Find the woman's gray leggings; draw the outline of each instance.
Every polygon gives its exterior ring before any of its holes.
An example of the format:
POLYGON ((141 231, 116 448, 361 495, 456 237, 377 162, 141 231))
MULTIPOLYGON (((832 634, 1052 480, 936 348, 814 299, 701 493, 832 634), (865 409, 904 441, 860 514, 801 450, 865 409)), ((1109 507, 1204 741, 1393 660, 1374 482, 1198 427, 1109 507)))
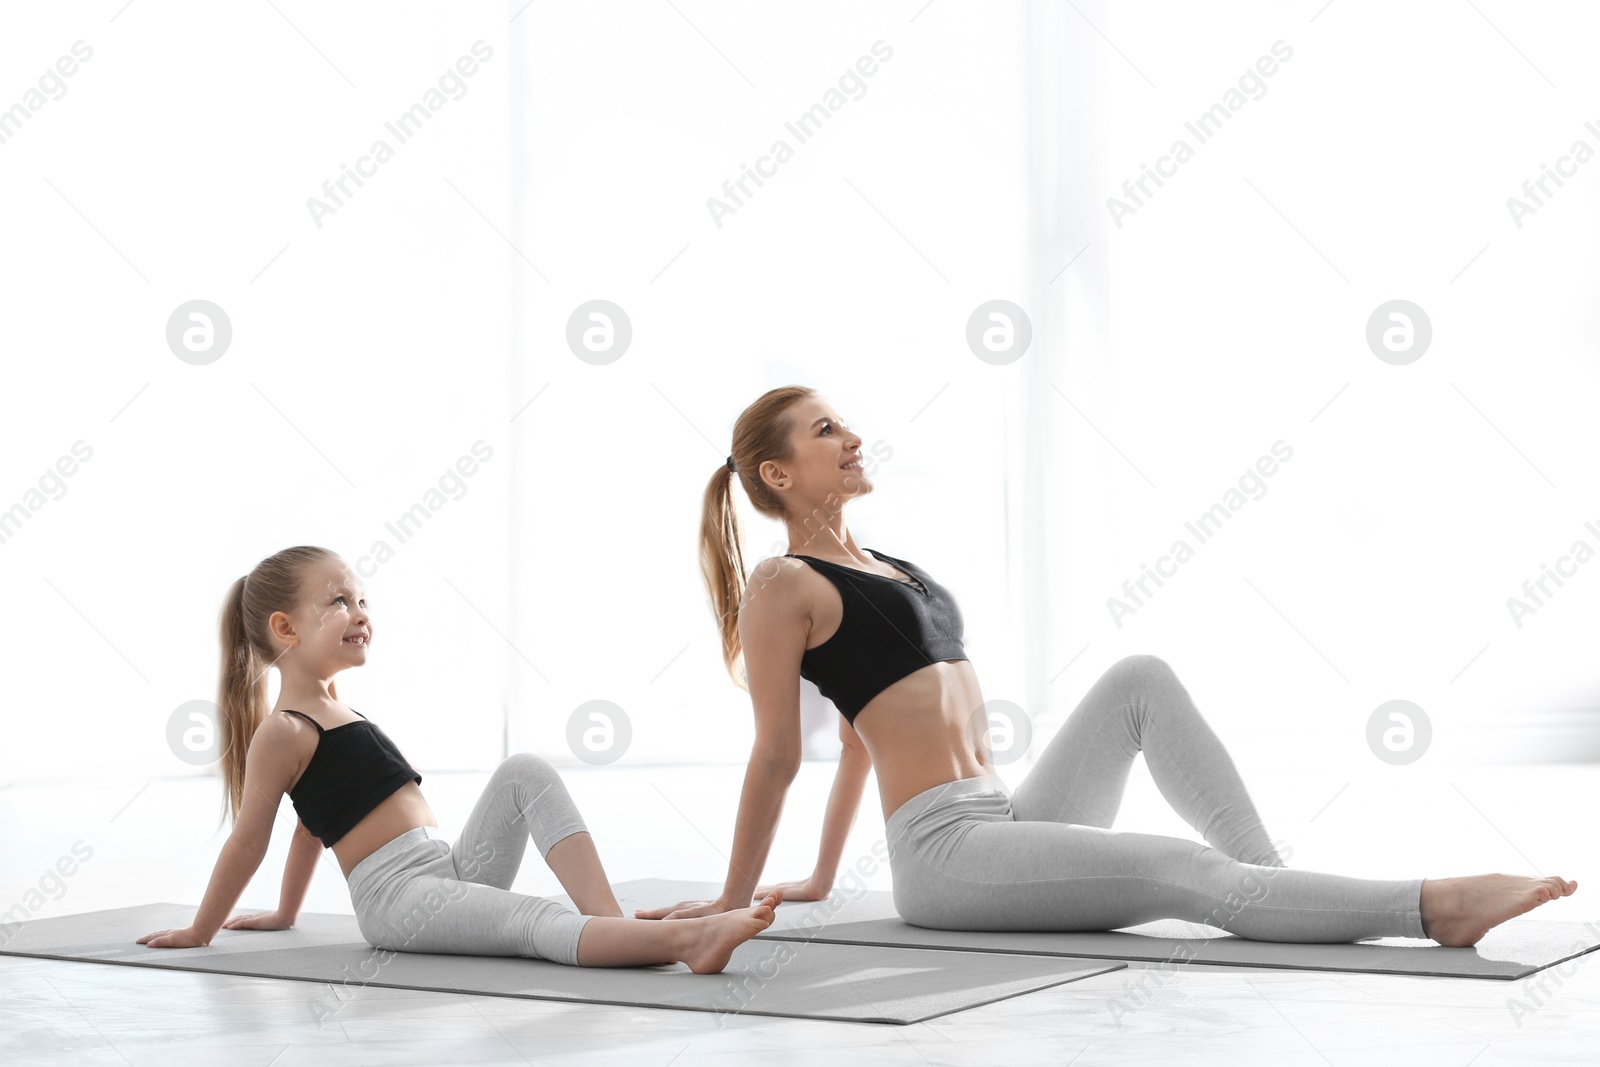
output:
POLYGON ((912 925, 939 929, 1015 931, 1089 931, 1118 929, 1166 917, 1203 923, 1249 939, 1295 942, 1349 942, 1377 936, 1424 937, 1420 912, 1421 879, 1373 880, 1285 868, 1227 752, 1166 662, 1141 654, 1114 663, 1086 695, 1013 793, 996 774, 957 780, 921 792, 892 813, 886 825, 896 909, 912 925), (1119 807, 1133 758, 1140 750, 1165 800, 1209 843, 1109 829, 1119 807))
POLYGON ((396 951, 530 957, 577 965, 579 934, 589 918, 551 899, 509 891, 531 835, 542 857, 567 836, 587 829, 557 772, 548 761, 532 753, 516 753, 504 760, 492 775, 453 847, 437 827, 423 826, 404 832, 363 859, 351 872, 348 881, 359 929, 371 946, 396 951))

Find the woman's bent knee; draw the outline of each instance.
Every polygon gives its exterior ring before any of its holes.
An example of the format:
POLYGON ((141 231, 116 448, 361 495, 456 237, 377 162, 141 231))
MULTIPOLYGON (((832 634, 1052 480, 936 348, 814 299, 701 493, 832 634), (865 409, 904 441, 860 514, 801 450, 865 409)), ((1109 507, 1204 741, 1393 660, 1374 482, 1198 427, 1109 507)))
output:
POLYGON ((1165 660, 1153 654, 1142 653, 1127 656, 1115 663, 1111 669, 1141 677, 1172 674, 1173 670, 1165 660))

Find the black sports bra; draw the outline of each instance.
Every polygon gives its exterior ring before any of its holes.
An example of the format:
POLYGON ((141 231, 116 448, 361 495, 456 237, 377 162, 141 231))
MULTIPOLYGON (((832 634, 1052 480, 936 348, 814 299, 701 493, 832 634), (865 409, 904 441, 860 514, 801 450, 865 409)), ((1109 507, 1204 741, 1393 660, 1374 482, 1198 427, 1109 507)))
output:
POLYGON ((319 732, 318 744, 302 775, 289 792, 294 807, 307 830, 329 848, 394 792, 413 779, 420 785, 422 778, 379 727, 362 715, 360 720, 325 729, 308 716, 292 709, 283 709, 310 722, 319 732))
POLYGON ((949 591, 916 565, 869 548, 867 552, 912 576, 913 583, 800 554, 785 554, 808 562, 835 585, 842 600, 842 616, 838 630, 820 645, 804 651, 799 672, 835 704, 851 725, 862 707, 885 688, 913 672, 935 662, 968 659, 963 646, 964 624, 958 605, 949 591))

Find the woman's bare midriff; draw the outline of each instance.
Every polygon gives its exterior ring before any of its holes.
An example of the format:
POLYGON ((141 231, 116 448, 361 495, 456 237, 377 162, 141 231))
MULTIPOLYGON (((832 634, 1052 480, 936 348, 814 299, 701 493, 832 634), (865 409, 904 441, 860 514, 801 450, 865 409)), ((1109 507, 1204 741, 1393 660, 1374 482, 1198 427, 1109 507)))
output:
MULTIPOLYGON (((989 723, 980 712, 983 702, 975 670, 968 660, 949 660, 929 664, 900 679, 875 695, 859 712, 852 723, 875 767, 885 821, 904 803, 921 792, 950 781, 996 773, 993 765, 984 763, 979 748, 989 723)), ((843 604, 836 587, 808 564, 798 559, 782 561, 792 566, 809 621, 806 648, 818 647, 838 631, 843 619, 843 604)), ((909 577, 887 562, 879 561, 873 572, 898 581, 909 577)))
POLYGON ((876 695, 857 715, 853 724, 875 767, 885 821, 908 800, 926 790, 951 781, 996 773, 994 765, 984 763, 978 747, 989 724, 980 711, 983 701, 971 661, 961 660, 933 663, 906 676, 876 695))

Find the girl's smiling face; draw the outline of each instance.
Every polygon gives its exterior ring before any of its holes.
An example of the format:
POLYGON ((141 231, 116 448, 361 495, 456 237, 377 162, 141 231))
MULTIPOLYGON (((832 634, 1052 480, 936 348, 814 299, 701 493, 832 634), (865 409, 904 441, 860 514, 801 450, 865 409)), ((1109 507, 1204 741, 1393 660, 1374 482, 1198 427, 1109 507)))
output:
POLYGON ((275 612, 269 623, 274 633, 286 647, 299 649, 294 655, 309 666, 318 665, 331 672, 365 662, 371 642, 373 629, 364 587, 349 566, 341 560, 331 560, 310 567, 303 580, 301 602, 293 613, 275 612))

